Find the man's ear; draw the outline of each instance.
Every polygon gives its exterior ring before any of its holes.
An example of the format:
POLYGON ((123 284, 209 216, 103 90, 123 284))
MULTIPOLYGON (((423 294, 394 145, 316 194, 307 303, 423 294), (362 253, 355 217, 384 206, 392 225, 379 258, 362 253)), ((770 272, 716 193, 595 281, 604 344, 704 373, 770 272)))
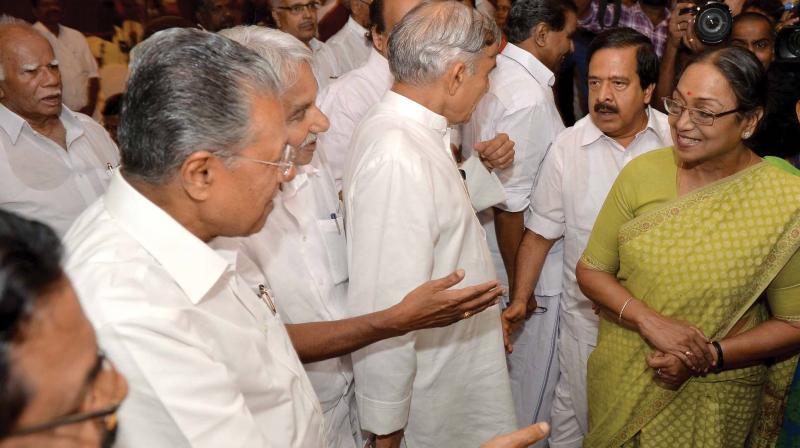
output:
POLYGON ((467 74, 466 69, 466 65, 462 62, 459 61, 451 65, 446 74, 446 78, 449 96, 455 96, 464 82, 467 74))
POLYGON ((654 82, 644 89, 644 104, 647 105, 651 104, 652 96, 655 89, 656 85, 654 82))
POLYGON ((209 151, 200 151, 192 153, 182 164, 179 171, 180 183, 187 195, 196 201, 201 202, 207 200, 210 195, 210 189, 220 173, 220 170, 226 169, 222 160, 214 156, 209 151))
POLYGON ((373 25, 370 32, 372 38, 373 44, 380 53, 386 57, 388 57, 388 44, 387 37, 381 33, 377 32, 377 28, 373 25))
POLYGON ((540 22, 533 28, 532 33, 533 41, 537 46, 542 47, 546 47, 548 35, 550 31, 550 27, 544 22, 540 22))

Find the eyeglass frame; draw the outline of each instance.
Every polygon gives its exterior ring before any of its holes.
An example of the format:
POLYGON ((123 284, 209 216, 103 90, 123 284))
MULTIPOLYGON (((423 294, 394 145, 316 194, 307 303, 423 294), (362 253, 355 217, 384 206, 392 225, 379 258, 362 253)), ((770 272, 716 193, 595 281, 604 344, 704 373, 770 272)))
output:
POLYGON ((275 9, 286 11, 293 15, 298 15, 303 13, 306 9, 310 9, 312 12, 316 11, 322 6, 320 2, 316 1, 311 1, 311 2, 289 6, 279 6, 275 9))
POLYGON ((294 166, 294 159, 296 156, 296 150, 292 145, 288 144, 284 147, 282 158, 278 162, 274 162, 257 159, 244 156, 236 155, 231 156, 231 158, 244 160, 262 164, 265 165, 281 168, 281 174, 286 177, 290 174, 291 170, 294 166))
MULTIPOLYGON (((125 397, 121 399, 97 410, 73 413, 53 419, 49 421, 13 430, 8 435, 8 437, 22 436, 47 431, 68 425, 75 424, 97 419, 102 419, 105 431, 112 431, 116 428, 118 419, 116 415, 125 397)), ((106 356, 102 350, 98 350, 97 355, 97 363, 101 365, 101 373, 105 366, 109 366, 111 370, 118 373, 117 369, 111 361, 106 356)))
POLYGON ((741 111, 741 109, 737 108, 717 113, 702 109, 689 107, 685 105, 681 105, 677 100, 667 97, 663 97, 664 106, 668 115, 680 118, 683 114, 684 111, 689 111, 689 118, 692 123, 701 126, 713 126, 716 121, 716 119, 730 114, 736 113, 741 111), (705 114, 711 116, 711 123, 699 123, 692 112, 705 114), (675 106, 681 108, 680 112, 676 114, 670 112, 669 102, 673 102, 675 106))

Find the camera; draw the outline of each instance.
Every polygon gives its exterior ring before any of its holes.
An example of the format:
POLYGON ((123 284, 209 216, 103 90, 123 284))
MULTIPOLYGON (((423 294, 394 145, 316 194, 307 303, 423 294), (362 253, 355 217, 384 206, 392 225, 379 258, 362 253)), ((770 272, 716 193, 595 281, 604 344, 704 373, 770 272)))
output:
POLYGON ((695 16, 694 27, 694 31, 699 40, 706 45, 714 45, 723 42, 729 35, 732 29, 733 19, 730 9, 724 2, 715 0, 708 0, 698 5, 688 8, 681 9, 678 14, 691 14, 695 16))
POLYGON ((782 62, 791 62, 800 63, 800 26, 794 26, 790 27, 787 27, 781 30, 776 37, 775 48, 776 60, 782 62))

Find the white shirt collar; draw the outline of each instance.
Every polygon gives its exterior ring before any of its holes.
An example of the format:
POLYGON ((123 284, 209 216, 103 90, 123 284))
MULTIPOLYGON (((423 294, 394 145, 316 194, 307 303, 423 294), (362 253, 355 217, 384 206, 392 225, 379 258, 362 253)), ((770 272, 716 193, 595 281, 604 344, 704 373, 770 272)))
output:
POLYGON ((406 117, 419 123, 426 127, 436 131, 443 136, 447 133, 448 127, 448 123, 445 117, 430 110, 418 103, 408 98, 393 91, 389 90, 384 96, 382 102, 388 105, 406 117))
POLYGON ((281 195, 287 197, 294 197, 300 189, 308 182, 309 177, 317 177, 319 174, 319 170, 310 164, 300 166, 296 166, 297 173, 291 181, 283 184, 281 195))
POLYGON ((529 52, 511 43, 507 43, 501 54, 515 61, 525 68, 534 78, 540 85, 552 87, 555 82, 555 77, 554 73, 529 52))
POLYGON ((359 35, 359 36, 364 37, 367 31, 367 29, 362 26, 357 22, 354 19, 351 15, 345 25, 346 28, 352 32, 359 35))
MULTIPOLYGON (((670 141, 671 137, 667 138, 668 129, 661 129, 655 117, 656 114, 650 105, 645 110, 648 116, 648 120, 645 128, 636 134, 637 136, 649 130, 654 133, 663 141, 670 141)), ((582 141, 580 143, 582 148, 586 149, 586 147, 606 135, 594 124, 591 115, 587 115, 588 119, 586 125, 583 135, 582 141)))
MULTIPOLYGON (((35 132, 26 120, 0 103, 0 126, 7 134, 10 137, 12 144, 16 144, 23 130, 26 126, 31 132, 35 132)), ((66 130, 66 141, 68 148, 73 141, 84 134, 84 130, 74 113, 62 104, 61 110, 59 117, 66 130)))
POLYGON ((131 186, 117 170, 111 180, 108 189, 103 197, 106 210, 126 232, 149 252, 175 281, 193 303, 197 304, 204 297, 232 263, 190 232, 162 209, 149 200, 131 186))

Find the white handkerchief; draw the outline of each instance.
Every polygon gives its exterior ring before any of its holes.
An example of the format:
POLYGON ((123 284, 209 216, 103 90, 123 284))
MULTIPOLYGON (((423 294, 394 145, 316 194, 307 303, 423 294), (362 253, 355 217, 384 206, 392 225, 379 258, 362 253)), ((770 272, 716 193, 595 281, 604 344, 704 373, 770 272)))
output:
POLYGON ((487 170, 478 157, 474 156, 468 158, 462 163, 461 168, 466 174, 466 185, 474 209, 479 212, 496 204, 506 201, 505 191, 501 183, 495 174, 487 170))

